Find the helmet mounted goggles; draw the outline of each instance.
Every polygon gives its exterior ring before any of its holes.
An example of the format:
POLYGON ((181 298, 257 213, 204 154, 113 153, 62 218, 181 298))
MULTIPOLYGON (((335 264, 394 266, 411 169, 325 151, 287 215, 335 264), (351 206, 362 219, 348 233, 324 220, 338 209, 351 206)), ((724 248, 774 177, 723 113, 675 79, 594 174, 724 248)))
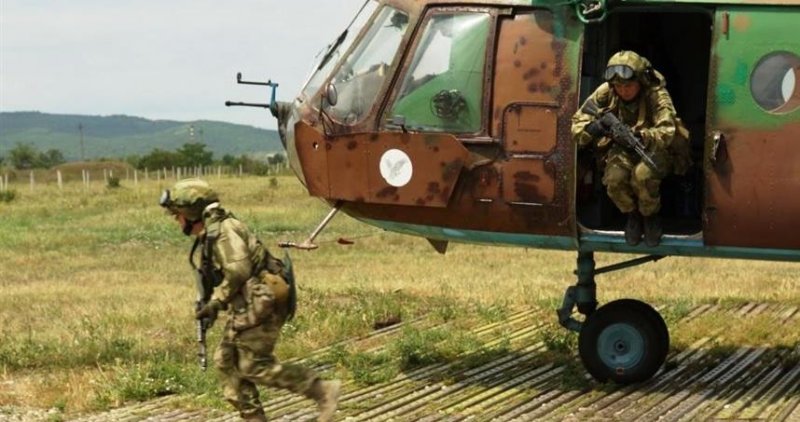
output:
POLYGON ((611 65, 607 67, 604 73, 604 77, 605 81, 610 82, 614 79, 618 78, 622 80, 631 80, 635 75, 633 68, 627 65, 619 64, 615 65, 611 65))
POLYGON ((162 194, 159 200, 159 204, 161 207, 168 208, 172 203, 171 195, 169 190, 165 189, 162 193, 162 194))

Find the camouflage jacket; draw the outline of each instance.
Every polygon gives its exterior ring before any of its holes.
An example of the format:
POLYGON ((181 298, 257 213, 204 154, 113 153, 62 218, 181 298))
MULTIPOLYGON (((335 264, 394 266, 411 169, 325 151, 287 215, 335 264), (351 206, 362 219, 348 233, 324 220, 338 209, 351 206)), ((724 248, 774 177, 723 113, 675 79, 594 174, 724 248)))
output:
MULTIPOLYGON (((246 225, 227 212, 216 204, 212 204, 204 210, 203 217, 205 229, 203 248, 212 247, 211 254, 214 267, 222 272, 222 280, 219 286, 214 289, 212 299, 218 300, 226 306, 241 296, 241 291, 246 282, 262 270, 266 270, 273 274, 280 274, 282 270, 280 261, 273 257, 246 225)), ((207 256, 205 249, 203 253, 207 256)))
MULTIPOLYGON (((609 83, 604 83, 595 90, 586 101, 594 101, 600 111, 611 111, 624 123, 628 125, 635 131, 640 133, 645 143, 649 148, 668 149, 676 133, 676 124, 677 114, 670 96, 665 87, 665 80, 659 72, 654 72, 656 79, 658 83, 651 85, 643 85, 637 99, 626 104, 615 93, 609 83)), ((573 139, 582 147, 589 145, 593 141, 592 136, 584 131, 585 126, 596 118, 584 112, 582 107, 573 115, 571 131, 573 139)))

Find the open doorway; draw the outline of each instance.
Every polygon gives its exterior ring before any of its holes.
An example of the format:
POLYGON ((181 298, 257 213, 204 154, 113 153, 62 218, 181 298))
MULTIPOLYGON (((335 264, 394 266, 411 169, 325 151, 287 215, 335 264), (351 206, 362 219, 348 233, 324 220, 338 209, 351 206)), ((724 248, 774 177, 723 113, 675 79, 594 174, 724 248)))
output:
MULTIPOLYGON (((619 50, 633 50, 650 60, 654 68, 666 77, 667 87, 679 116, 690 131, 693 165, 685 176, 669 175, 661 184, 661 213, 665 235, 692 235, 702 231, 701 214, 703 193, 702 162, 705 130, 712 19, 713 9, 672 5, 655 7, 632 7, 618 6, 603 23, 588 25, 585 33, 581 85, 581 103, 603 82, 602 75, 609 57, 619 50)), ((579 223, 586 229, 620 231, 624 228, 625 217, 609 199, 601 182, 603 172, 602 165, 590 150, 581 150, 578 159, 577 213, 579 223)))

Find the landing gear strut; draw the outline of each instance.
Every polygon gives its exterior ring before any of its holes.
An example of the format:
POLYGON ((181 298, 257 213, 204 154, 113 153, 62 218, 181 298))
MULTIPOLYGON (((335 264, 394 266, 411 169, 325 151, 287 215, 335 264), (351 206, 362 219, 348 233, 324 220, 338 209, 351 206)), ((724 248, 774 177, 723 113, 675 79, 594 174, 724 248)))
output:
POLYGON ((669 346, 669 333, 666 325, 659 313, 646 303, 632 299, 615 300, 597 309, 595 275, 626 268, 661 259, 664 256, 654 255, 638 258, 601 268, 596 268, 592 251, 581 251, 578 256, 576 274, 578 279, 576 285, 567 288, 561 308, 557 310, 560 324, 566 328, 579 333, 579 354, 586 369, 594 378, 601 382, 610 381, 620 384, 627 384, 646 380, 653 376, 665 360, 669 346), (586 317, 582 323, 571 315, 575 308, 586 317))

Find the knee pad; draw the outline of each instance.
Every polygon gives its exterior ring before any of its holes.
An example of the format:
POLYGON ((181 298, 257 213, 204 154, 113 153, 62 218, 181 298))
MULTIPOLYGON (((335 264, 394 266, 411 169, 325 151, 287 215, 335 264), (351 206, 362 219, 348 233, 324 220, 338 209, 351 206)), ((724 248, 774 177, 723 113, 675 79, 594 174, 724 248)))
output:
POLYGON ((615 165, 610 165, 612 166, 607 167, 603 177, 603 184, 610 188, 617 187, 625 185, 628 185, 630 174, 628 170, 615 165))

